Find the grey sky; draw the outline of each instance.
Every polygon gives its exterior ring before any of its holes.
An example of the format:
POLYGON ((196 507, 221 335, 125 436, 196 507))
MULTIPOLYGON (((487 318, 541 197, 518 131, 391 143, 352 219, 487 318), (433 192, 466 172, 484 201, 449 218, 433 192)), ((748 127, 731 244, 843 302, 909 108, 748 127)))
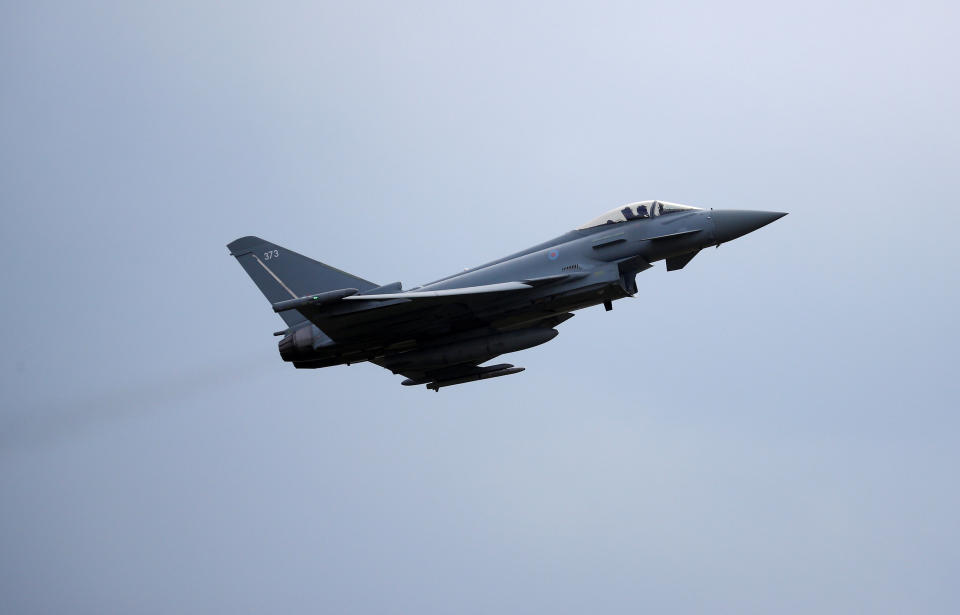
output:
POLYGON ((951 3, 504 4, 132 3, 29 2, 0 7, 0 236, 4 245, 0 431, 0 602, 13 613, 401 612, 438 613, 958 612, 960 567, 957 343, 960 277, 955 246, 960 148, 957 7, 951 3), (791 215, 746 238, 701 254, 682 272, 644 271, 637 298, 577 314, 551 343, 511 357, 525 374, 433 392, 399 386, 400 378, 370 364, 302 372, 281 363, 272 333, 281 323, 223 246, 240 235, 256 234, 374 281, 412 286, 555 236, 619 204, 648 197, 712 208, 778 209, 791 215))

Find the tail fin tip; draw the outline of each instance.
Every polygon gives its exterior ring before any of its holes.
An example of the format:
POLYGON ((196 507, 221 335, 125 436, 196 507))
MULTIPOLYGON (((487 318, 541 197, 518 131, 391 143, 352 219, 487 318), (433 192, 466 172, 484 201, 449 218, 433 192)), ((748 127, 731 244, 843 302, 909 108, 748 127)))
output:
POLYGON ((246 236, 237 239, 226 245, 231 255, 238 256, 252 251, 256 247, 268 243, 266 240, 255 236, 246 236))

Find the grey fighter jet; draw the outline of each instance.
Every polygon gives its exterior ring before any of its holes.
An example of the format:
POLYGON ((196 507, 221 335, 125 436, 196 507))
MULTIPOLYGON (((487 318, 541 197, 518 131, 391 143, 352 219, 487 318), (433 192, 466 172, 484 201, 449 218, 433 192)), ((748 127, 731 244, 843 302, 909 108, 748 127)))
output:
POLYGON ((613 301, 636 294, 636 274, 650 268, 654 262, 664 260, 668 271, 683 269, 703 248, 731 241, 781 218, 785 213, 737 210, 710 210, 662 201, 643 201, 616 208, 563 235, 502 258, 405 291, 398 282, 382 286, 250 235, 231 242, 227 247, 288 326, 277 333, 281 358, 298 368, 309 369, 369 361, 406 377, 402 385, 423 385, 436 391, 443 387, 519 373, 523 368, 508 364, 480 365, 498 356, 546 343, 557 335, 556 327, 573 316, 573 311, 601 304, 610 311, 613 301))

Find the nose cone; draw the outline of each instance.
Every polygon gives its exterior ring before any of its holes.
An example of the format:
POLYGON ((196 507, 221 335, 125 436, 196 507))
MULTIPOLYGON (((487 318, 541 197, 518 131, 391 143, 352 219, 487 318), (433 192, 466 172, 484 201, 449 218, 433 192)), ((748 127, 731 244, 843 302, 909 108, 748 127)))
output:
POLYGON ((779 212, 740 210, 713 210, 711 215, 715 228, 716 244, 727 242, 747 234, 771 223, 788 214, 779 212))

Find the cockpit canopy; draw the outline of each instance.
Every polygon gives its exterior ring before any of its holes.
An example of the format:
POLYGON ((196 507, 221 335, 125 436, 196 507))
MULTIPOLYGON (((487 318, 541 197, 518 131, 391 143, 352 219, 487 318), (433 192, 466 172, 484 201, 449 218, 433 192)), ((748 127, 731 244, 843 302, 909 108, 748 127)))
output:
POLYGON ((614 224, 636 219, 648 218, 677 212, 702 210, 700 208, 661 201, 649 200, 628 204, 611 210, 579 227, 578 230, 586 229, 608 224, 614 224))

